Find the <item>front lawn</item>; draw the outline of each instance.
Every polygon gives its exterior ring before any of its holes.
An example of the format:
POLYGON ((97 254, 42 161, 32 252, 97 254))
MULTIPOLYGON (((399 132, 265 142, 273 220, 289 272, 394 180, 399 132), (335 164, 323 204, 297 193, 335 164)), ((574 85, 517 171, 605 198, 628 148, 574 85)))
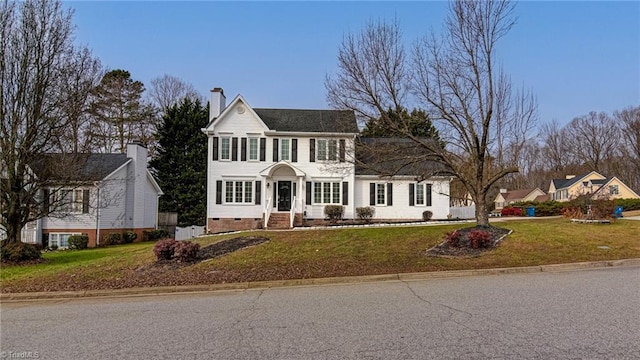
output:
MULTIPOLYGON (((574 262, 612 260, 640 257, 640 221, 620 220, 608 225, 596 224, 574 224, 566 219, 538 219, 497 223, 501 227, 512 229, 513 233, 504 240, 499 247, 475 258, 454 259, 427 257, 424 251, 438 244, 446 234, 465 225, 413 227, 360 228, 354 229, 269 232, 251 232, 250 236, 267 236, 271 241, 215 259, 187 266, 154 266, 155 258, 152 251, 153 243, 142 243, 79 251, 63 251, 43 254, 48 263, 22 266, 3 266, 0 270, 1 292, 48 291, 121 288, 144 286, 180 285, 361 275, 526 266, 574 262)), ((196 241, 204 246, 225 239, 241 236, 237 234, 202 238, 196 241)))

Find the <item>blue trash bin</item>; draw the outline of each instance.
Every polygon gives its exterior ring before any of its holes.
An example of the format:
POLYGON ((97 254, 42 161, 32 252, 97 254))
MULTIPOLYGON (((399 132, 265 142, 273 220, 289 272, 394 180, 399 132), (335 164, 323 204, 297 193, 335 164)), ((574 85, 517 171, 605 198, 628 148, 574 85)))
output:
POLYGON ((615 218, 619 218, 623 217, 622 213, 623 211, 623 207, 621 206, 616 206, 614 210, 614 216, 615 218))
POLYGON ((535 207, 531 206, 526 208, 526 213, 527 217, 535 217, 535 207))

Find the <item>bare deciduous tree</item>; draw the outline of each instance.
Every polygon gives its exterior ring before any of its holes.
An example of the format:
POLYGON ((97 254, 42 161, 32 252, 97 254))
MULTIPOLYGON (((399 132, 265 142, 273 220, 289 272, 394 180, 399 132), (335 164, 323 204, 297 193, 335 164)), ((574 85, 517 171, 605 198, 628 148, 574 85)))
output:
POLYGON ((99 60, 93 57, 89 50, 85 48, 73 54, 70 59, 70 66, 64 69, 61 80, 64 84, 62 90, 66 99, 66 103, 62 108, 64 119, 67 123, 67 127, 59 139, 61 148, 63 152, 90 152, 92 140, 88 138, 89 130, 89 100, 91 92, 99 83, 103 75, 103 71, 99 60))
POLYGON ((21 230, 25 224, 46 215, 56 207, 44 206, 43 190, 52 186, 51 179, 57 179, 56 185, 61 186, 74 174, 74 166, 81 166, 83 158, 66 157, 50 167, 35 170, 42 161, 44 153, 60 152, 59 138, 64 132, 67 125, 65 112, 77 105, 66 88, 66 80, 74 77, 78 71, 76 59, 83 56, 73 46, 71 12, 64 10, 61 1, 29 0, 23 2, 3 1, 0 6, 0 116, 2 120, 0 126, 0 223, 5 229, 8 243, 21 243, 21 230))
POLYGON ((590 170, 605 173, 609 173, 605 159, 614 157, 617 143, 619 142, 619 129, 611 117, 605 113, 590 112, 588 115, 578 117, 573 120, 567 125, 566 129, 570 135, 566 140, 568 145, 567 152, 573 155, 573 157, 588 166, 590 170))
POLYGON ((625 172, 629 176, 622 176, 629 181, 629 185, 637 191, 640 191, 640 106, 630 107, 621 111, 614 112, 614 118, 621 130, 622 140, 621 155, 625 163, 625 172))
POLYGON ((202 102, 203 100, 202 96, 198 93, 194 86, 172 75, 165 74, 161 77, 155 78, 150 81, 150 86, 148 90, 148 95, 152 103, 163 112, 174 105, 180 103, 181 100, 187 98, 194 102, 198 100, 202 102))
POLYGON ((349 34, 343 40, 338 53, 338 65, 340 70, 334 79, 328 75, 325 80, 325 85, 328 94, 327 99, 330 105, 336 108, 353 110, 360 121, 365 123, 386 116, 388 110, 399 113, 404 109, 409 108, 406 103, 409 90, 409 73, 407 67, 407 62, 400 29, 397 21, 389 23, 380 22, 369 22, 361 33, 357 35, 349 34))
POLYGON ((502 155, 501 144, 520 148, 537 119, 537 104, 532 94, 526 91, 513 91, 509 78, 501 71, 497 63, 495 46, 500 39, 506 35, 515 23, 513 15, 514 5, 506 1, 456 1, 451 3, 444 34, 439 36, 433 34, 420 40, 415 47, 415 87, 420 99, 431 111, 433 120, 440 124, 440 133, 448 148, 442 150, 418 139, 413 139, 426 150, 438 154, 438 159, 453 175, 457 177, 469 192, 476 204, 476 218, 479 225, 488 226, 488 214, 489 194, 495 183, 505 176, 519 171, 517 160, 518 154, 514 152, 508 157, 502 155))
MULTIPOLYGON (((500 39, 506 35, 514 24, 513 5, 506 1, 456 1, 451 4, 443 35, 430 35, 417 42, 414 48, 413 64, 407 64, 397 23, 369 23, 360 36, 347 35, 341 46, 338 57, 339 72, 336 78, 327 77, 326 84, 329 103, 335 107, 354 110, 361 119, 369 120, 374 119, 412 142, 415 149, 413 157, 403 152, 396 152, 396 171, 407 166, 424 169, 434 175, 456 176, 476 203, 476 217, 479 225, 488 225, 488 199, 490 191, 496 182, 509 174, 518 172, 519 148, 524 145, 537 119, 537 106, 534 96, 528 91, 513 91, 509 78, 500 70, 496 60, 495 46, 500 39), (444 147, 437 141, 412 135, 403 119, 384 116, 386 110, 408 108, 407 103, 415 99, 422 104, 438 129, 444 147), (441 165, 433 167, 416 165, 435 161, 441 165)), ((428 174, 415 174, 423 178, 428 174)))

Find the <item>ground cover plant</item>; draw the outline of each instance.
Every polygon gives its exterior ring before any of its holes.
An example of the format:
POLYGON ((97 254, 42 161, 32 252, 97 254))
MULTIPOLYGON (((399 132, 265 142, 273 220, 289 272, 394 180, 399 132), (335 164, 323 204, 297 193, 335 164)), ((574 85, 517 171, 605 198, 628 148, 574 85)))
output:
POLYGON ((460 224, 435 226, 335 229, 304 231, 259 231, 202 238, 196 240, 202 249, 238 237, 267 237, 268 241, 206 260, 177 266, 155 266, 157 259, 153 252, 154 242, 144 242, 76 251, 43 252, 44 263, 19 266, 1 266, 0 271, 1 292, 81 290, 158 286, 186 285, 346 276, 527 266, 573 262, 610 260, 640 257, 640 221, 617 220, 608 225, 594 224, 573 224, 566 218, 545 219, 517 220, 493 224, 514 231, 495 248, 484 252, 480 256, 445 258, 427 256, 425 251, 441 243, 448 234, 460 229, 460 224))

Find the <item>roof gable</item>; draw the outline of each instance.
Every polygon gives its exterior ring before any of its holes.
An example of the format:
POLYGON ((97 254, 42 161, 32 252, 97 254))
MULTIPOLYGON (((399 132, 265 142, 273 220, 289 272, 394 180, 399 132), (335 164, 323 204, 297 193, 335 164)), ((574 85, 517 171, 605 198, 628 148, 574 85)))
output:
POLYGON ((570 179, 554 179, 552 180, 554 184, 556 190, 558 190, 571 187, 577 183, 581 182, 584 178, 588 177, 593 174, 594 174, 602 178, 604 178, 605 177, 595 171, 591 171, 591 172, 579 175, 574 177, 570 179))
POLYGON ((210 132, 215 131, 215 127, 217 126, 232 114, 233 110, 239 106, 244 105, 244 111, 248 111, 260 124, 265 131, 270 129, 244 98, 242 95, 238 94, 231 102, 228 106, 225 107, 221 114, 217 117, 211 120, 204 129, 201 130, 204 132, 210 132))

